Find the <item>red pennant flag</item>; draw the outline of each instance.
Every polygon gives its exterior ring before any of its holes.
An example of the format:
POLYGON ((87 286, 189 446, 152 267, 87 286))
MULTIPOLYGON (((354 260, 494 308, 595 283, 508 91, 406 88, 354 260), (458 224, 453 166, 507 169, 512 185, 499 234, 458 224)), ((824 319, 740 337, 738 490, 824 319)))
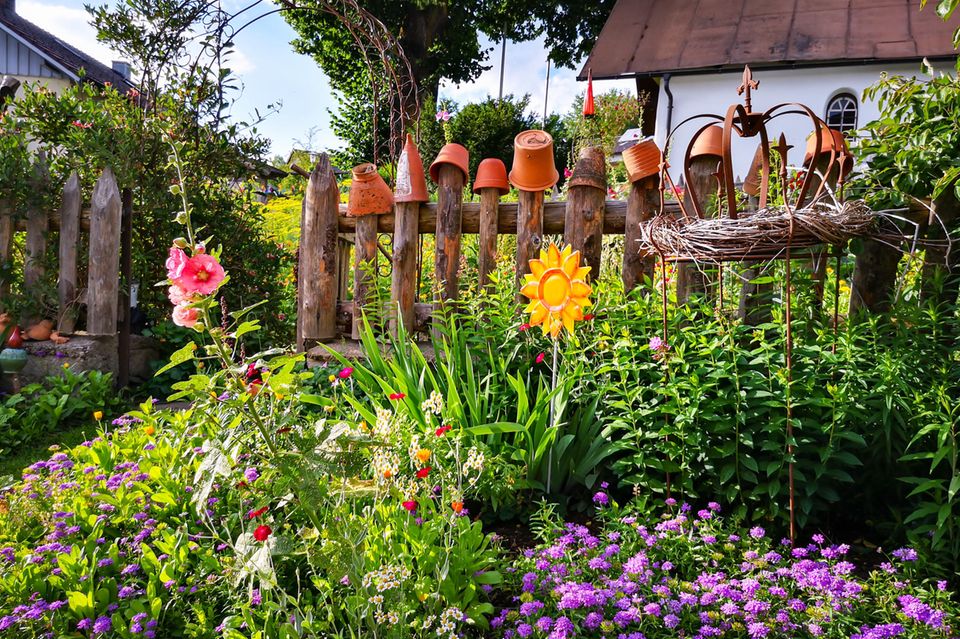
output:
POLYGON ((592 81, 592 69, 588 69, 588 85, 583 107, 583 117, 591 117, 595 115, 595 109, 593 88, 592 81))

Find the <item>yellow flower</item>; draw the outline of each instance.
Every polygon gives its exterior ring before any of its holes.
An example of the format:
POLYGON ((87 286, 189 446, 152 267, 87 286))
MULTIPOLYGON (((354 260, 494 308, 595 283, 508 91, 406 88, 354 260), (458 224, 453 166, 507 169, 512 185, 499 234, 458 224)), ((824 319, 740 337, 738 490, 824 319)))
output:
POLYGON ((150 436, 154 435, 155 431, 155 427, 152 425, 148 425, 144 427, 143 431, 149 436, 150 436))
POLYGON ((102 420, 103 416, 103 412, 101 411, 94 411, 93 414, 94 419, 98 421, 102 420))
POLYGON ((422 463, 426 463, 430 459, 431 455, 431 449, 422 448, 417 451, 416 456, 417 460, 418 460, 422 463))
POLYGON ((561 250, 551 243, 547 249, 540 252, 540 258, 531 260, 529 264, 531 272, 525 276, 526 282, 519 292, 531 300, 525 311, 531 313, 530 326, 541 325, 544 333, 557 338, 562 328, 566 328, 568 332, 573 333, 575 322, 584 319, 583 308, 592 305, 589 296, 593 290, 586 283, 586 277, 591 268, 580 266, 580 253, 568 245, 561 250))
POLYGON ((427 598, 428 595, 425 593, 418 593, 418 599, 420 602, 424 602, 427 598))
POLYGON ((328 376, 328 381, 332 383, 332 382, 336 381, 336 376, 332 374, 328 376))

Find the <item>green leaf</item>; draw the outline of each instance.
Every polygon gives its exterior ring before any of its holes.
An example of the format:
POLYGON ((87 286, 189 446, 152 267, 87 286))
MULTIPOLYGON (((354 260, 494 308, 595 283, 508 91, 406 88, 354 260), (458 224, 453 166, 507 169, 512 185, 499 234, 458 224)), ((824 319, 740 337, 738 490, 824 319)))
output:
POLYGON ((155 377, 187 361, 194 359, 195 351, 197 347, 196 343, 192 342, 189 342, 171 355, 169 363, 168 363, 156 372, 155 377))

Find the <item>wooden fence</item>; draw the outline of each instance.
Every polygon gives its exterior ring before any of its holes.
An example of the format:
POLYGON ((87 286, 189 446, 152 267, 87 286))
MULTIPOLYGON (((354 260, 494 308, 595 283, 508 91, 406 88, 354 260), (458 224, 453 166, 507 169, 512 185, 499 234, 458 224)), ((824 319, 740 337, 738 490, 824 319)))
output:
MULTIPOLYGON (((10 265, 14 235, 18 230, 26 233, 23 266, 24 294, 39 295, 39 284, 44 278, 47 265, 46 257, 50 230, 59 230, 59 245, 57 265, 58 298, 56 329, 67 336, 75 331, 81 307, 86 306, 86 333, 92 336, 117 336, 118 318, 122 308, 120 282, 121 238, 125 210, 129 209, 129 197, 122 197, 112 170, 106 168, 96 183, 88 207, 84 208, 79 178, 74 172, 64 185, 60 208, 52 214, 35 206, 16 216, 8 206, 0 201, 0 263, 10 265), (89 250, 86 285, 78 281, 78 254, 81 243, 81 234, 86 231, 89 250)), ((9 293, 9 283, 4 281, 0 283, 0 298, 9 293)))
MULTIPOLYGON (((328 160, 323 156, 309 177, 302 214, 299 259, 297 341, 301 350, 345 337, 358 339, 361 320, 356 310, 368 304, 371 287, 371 273, 380 258, 391 260, 392 281, 388 315, 393 333, 401 320, 408 332, 423 331, 434 313, 459 296, 459 271, 462 234, 479 234, 479 285, 485 286, 498 261, 506 258, 497 254, 497 237, 501 234, 517 235, 516 268, 518 282, 542 246, 544 234, 563 234, 563 241, 581 251, 584 263, 597 271, 602 261, 602 235, 624 235, 627 246, 635 246, 641 223, 659 211, 659 177, 651 177, 634 184, 627 200, 605 200, 606 190, 588 186, 570 186, 566 201, 545 201, 544 192, 520 191, 519 202, 501 203, 496 188, 482 190, 480 202, 462 202, 462 174, 441 172, 437 203, 398 203, 390 214, 348 217, 346 206, 340 204, 336 181, 328 160), (417 300, 417 238, 424 234, 436 234, 435 279, 438 288, 434 300, 417 300), (392 234, 392 255, 378 245, 377 238, 379 233, 392 234), (353 253, 353 282, 347 279, 351 249, 353 253), (353 301, 347 300, 352 286, 353 301)), ((654 257, 627 250, 623 257, 622 278, 628 291, 653 274, 654 257)))

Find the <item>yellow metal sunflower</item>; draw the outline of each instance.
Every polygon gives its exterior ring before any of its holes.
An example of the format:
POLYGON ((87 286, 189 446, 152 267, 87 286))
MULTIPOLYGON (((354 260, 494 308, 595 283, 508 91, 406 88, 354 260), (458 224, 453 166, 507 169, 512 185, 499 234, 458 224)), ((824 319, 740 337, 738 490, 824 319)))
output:
POLYGON ((589 296, 592 292, 585 280, 591 268, 580 266, 580 253, 568 245, 561 250, 551 243, 546 250, 541 250, 539 259, 530 260, 529 265, 531 272, 525 276, 526 282, 520 292, 531 300, 525 311, 531 313, 530 326, 542 325, 543 332, 557 338, 562 328, 566 328, 568 332, 573 333, 575 322, 584 319, 583 308, 592 305, 589 296))

